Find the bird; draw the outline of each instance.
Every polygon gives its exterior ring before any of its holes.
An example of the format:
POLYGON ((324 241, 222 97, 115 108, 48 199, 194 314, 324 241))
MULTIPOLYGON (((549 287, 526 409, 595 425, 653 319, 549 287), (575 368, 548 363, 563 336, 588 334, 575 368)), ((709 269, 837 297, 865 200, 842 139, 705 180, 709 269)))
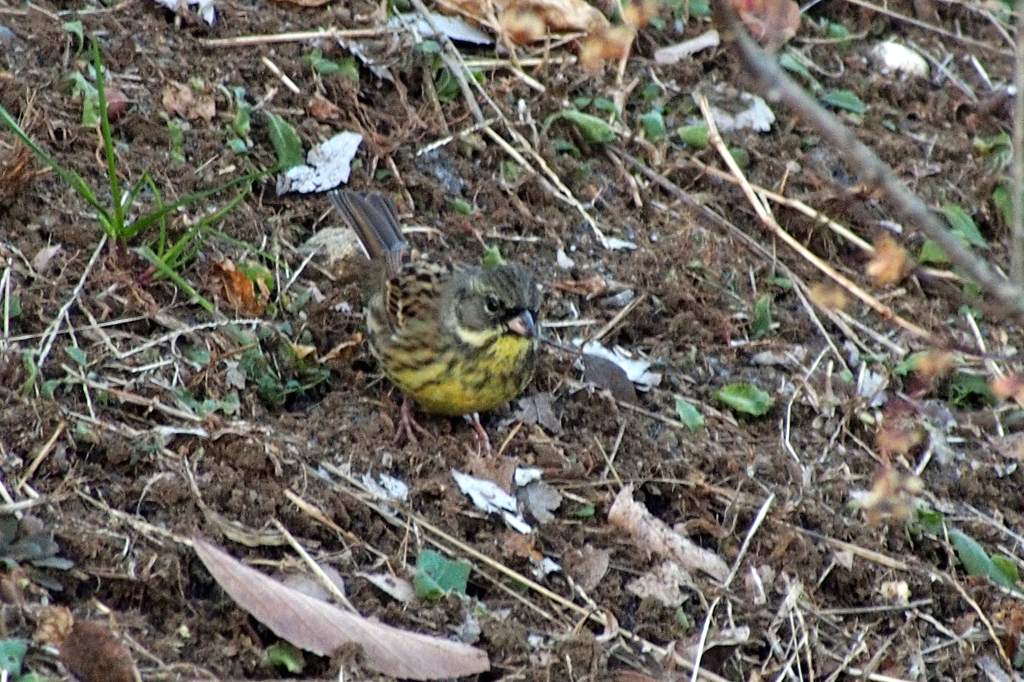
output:
POLYGON ((353 230, 366 256, 375 265, 365 285, 364 316, 368 346, 383 372, 404 396, 396 438, 416 442, 416 433, 429 433, 412 418, 413 402, 429 414, 466 417, 472 423, 479 450, 490 454, 490 441, 478 414, 496 409, 521 395, 533 377, 537 365, 541 292, 534 275, 526 268, 512 261, 480 266, 428 258, 412 253, 403 237, 394 202, 380 193, 335 189, 327 195, 343 221, 353 230))

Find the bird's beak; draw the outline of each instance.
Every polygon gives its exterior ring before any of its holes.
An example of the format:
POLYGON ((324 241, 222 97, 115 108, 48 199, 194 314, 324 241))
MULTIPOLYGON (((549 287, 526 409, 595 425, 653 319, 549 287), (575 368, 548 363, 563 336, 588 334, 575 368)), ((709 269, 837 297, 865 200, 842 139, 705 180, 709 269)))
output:
POLYGON ((533 315, 529 310, 525 310, 508 322, 508 327, 510 331, 521 336, 529 338, 536 336, 536 328, 533 315))

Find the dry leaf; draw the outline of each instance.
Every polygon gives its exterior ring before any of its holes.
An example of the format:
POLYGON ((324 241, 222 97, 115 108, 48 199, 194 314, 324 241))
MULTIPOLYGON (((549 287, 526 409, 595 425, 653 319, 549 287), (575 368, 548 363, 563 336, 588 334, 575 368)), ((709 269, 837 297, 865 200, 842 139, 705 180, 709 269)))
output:
POLYGON ((581 0, 448 0, 444 4, 457 9, 459 13, 468 15, 483 24, 487 24, 492 12, 496 13, 500 25, 504 15, 509 12, 531 13, 539 18, 549 33, 582 31, 588 33, 605 29, 609 24, 607 18, 596 8, 581 0))
POLYGON ((141 679, 128 649, 103 622, 75 622, 60 647, 60 659, 68 669, 82 682, 135 682, 141 679))
POLYGON ((394 575, 387 573, 368 574, 359 572, 356 575, 365 579, 396 600, 402 603, 411 603, 415 598, 415 590, 413 586, 409 581, 394 575))
POLYGON ((640 0, 631 2, 624 7, 622 14, 623 23, 637 29, 646 27, 649 22, 658 15, 659 4, 658 0, 640 0))
POLYGON ((107 101, 107 112, 109 121, 113 122, 117 120, 127 111, 128 101, 126 94, 118 88, 114 87, 108 87, 104 90, 107 101))
POLYGON ((667 608, 674 608, 680 606, 685 598, 680 588, 681 585, 692 586, 692 579, 689 573, 674 561, 665 561, 653 569, 629 582, 626 587, 627 591, 643 599, 649 598, 657 601, 667 608))
POLYGON ((920 419, 912 405, 904 400, 894 399, 887 404, 883 412, 882 420, 876 432, 876 446, 881 454, 888 458, 893 456, 906 454, 923 442, 926 434, 920 419))
POLYGON ((332 121, 340 119, 341 115, 341 111, 338 106, 318 93, 315 93, 307 103, 307 110, 310 115, 319 120, 324 121, 332 121))
POLYGON ((543 555, 535 546, 536 536, 531 534, 523 534, 512 532, 504 532, 502 536, 501 544, 504 552, 502 553, 537 562, 543 560, 543 555))
POLYGON ((591 72, 598 71, 606 61, 619 61, 627 56, 637 30, 628 25, 618 25, 594 32, 584 40, 581 46, 579 56, 580 62, 584 69, 591 72))
POLYGON ((224 296, 228 303, 237 310, 247 315, 258 315, 262 313, 269 301, 270 293, 265 283, 258 278, 255 282, 235 266, 230 258, 214 263, 214 272, 221 279, 224 296))
POLYGON ((74 619, 70 610, 63 606, 52 606, 44 608, 37 622, 36 630, 33 637, 36 642, 51 646, 60 647, 70 632, 74 624, 74 619))
POLYGON ((880 521, 892 519, 901 522, 908 520, 914 513, 916 496, 923 492, 923 484, 917 476, 900 471, 888 465, 876 474, 871 490, 855 496, 854 500, 857 506, 864 511, 867 522, 872 525, 877 525, 880 521))
POLYGON ((570 550, 565 553, 563 561, 566 571, 585 591, 590 592, 597 586, 608 571, 610 560, 610 551, 606 549, 596 549, 590 544, 584 546, 582 550, 570 550))
POLYGON ((554 395, 547 392, 542 392, 523 397, 518 401, 514 416, 525 424, 530 425, 538 424, 551 434, 558 434, 563 431, 560 420, 554 409, 554 395))
POLYGON ((18 143, 14 149, 0 158, 0 203, 12 198, 19 194, 28 184, 31 179, 32 174, 29 167, 31 153, 28 148, 18 143))
POLYGON ((1012 399, 1019 404, 1024 405, 1024 376, 1017 374, 1007 374, 1009 375, 1000 376, 993 378, 990 383, 990 387, 994 395, 1000 400, 1012 399))
POLYGON ((543 38, 547 33, 547 26, 542 17, 533 11, 521 9, 512 9, 502 14, 499 21, 500 33, 514 44, 525 45, 535 42, 543 38))
POLYGON ((729 568, 725 561, 716 553, 701 547, 671 528, 661 520, 650 513, 643 504, 636 502, 633 498, 633 487, 631 483, 624 487, 617 496, 608 513, 608 521, 614 526, 628 533, 634 544, 642 551, 667 557, 678 562, 685 569, 702 572, 722 582, 729 573, 729 568))
POLYGON ((812 302, 824 309, 834 311, 842 311, 849 305, 849 299, 844 289, 837 286, 823 283, 816 283, 809 288, 808 294, 812 302))
POLYGON ((197 92, 188 85, 177 82, 172 82, 164 88, 162 95, 162 102, 164 109, 168 112, 189 120, 203 120, 207 122, 213 119, 216 113, 215 99, 212 93, 204 92, 197 92))
POLYGON ((56 244, 47 246, 42 248, 36 253, 31 262, 32 268, 37 275, 43 275, 48 270, 53 258, 62 250, 62 244, 56 244))
POLYGON ((897 283, 903 279, 912 268, 912 263, 906 250, 890 234, 884 234, 875 242, 875 253, 866 268, 867 275, 879 286, 885 286, 897 283))
POLYGON ((217 547, 199 538, 193 538, 193 546, 198 556, 216 580, 235 602, 278 636, 295 646, 321 656, 330 656, 341 647, 350 644, 361 645, 364 651, 367 667, 386 675, 417 680, 429 680, 467 676, 487 671, 490 667, 486 652, 457 642, 406 631, 355 615, 292 590, 257 571, 242 564, 217 547))
POLYGON ((796 34, 800 26, 801 14, 799 4, 793 0, 732 0, 734 7, 750 33, 770 51, 782 46, 796 34))

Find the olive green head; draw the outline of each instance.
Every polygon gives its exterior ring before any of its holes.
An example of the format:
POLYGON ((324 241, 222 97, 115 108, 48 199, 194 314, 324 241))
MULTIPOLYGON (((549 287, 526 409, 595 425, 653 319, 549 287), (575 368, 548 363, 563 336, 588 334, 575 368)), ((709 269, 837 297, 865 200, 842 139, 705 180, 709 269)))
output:
POLYGON ((538 316, 541 299, 539 287, 531 273, 520 265, 508 261, 499 265, 483 268, 468 268, 457 272, 453 278, 443 314, 447 322, 453 325, 463 341, 473 346, 480 346, 497 336, 509 334, 528 339, 537 338, 539 322, 538 316))

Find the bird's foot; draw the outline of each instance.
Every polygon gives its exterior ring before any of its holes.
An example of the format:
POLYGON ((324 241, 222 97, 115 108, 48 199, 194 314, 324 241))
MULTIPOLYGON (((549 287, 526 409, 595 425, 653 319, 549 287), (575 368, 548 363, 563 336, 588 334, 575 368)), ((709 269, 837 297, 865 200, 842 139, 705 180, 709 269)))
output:
POLYGON ((489 437, 487 432, 482 425, 478 413, 474 413, 466 417, 473 427, 477 448, 477 454, 480 455, 490 456, 492 453, 492 449, 489 437))
POLYGON ((401 416, 399 424, 395 434, 394 445, 400 444, 404 441, 414 444, 418 443, 417 433, 423 436, 430 437, 430 432, 418 423, 413 416, 412 411, 412 402, 408 397, 404 397, 401 409, 401 416))

